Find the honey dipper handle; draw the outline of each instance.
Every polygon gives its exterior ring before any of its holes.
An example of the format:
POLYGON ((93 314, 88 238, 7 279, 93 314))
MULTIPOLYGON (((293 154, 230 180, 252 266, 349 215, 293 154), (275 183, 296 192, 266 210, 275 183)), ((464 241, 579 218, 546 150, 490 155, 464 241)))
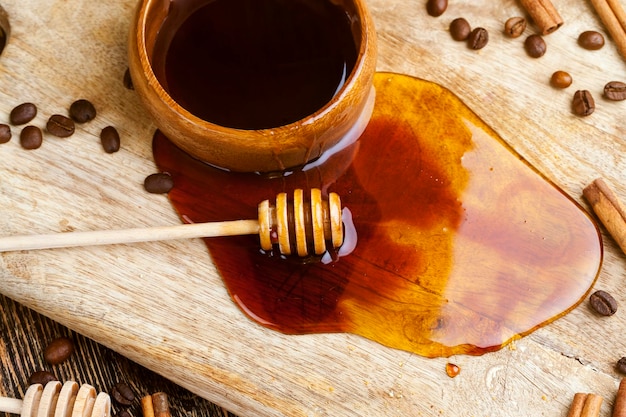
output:
POLYGON ((6 397, 0 397, 0 412, 3 412, 11 414, 21 414, 22 411, 23 401, 19 399, 10 398, 6 397))
POLYGON ((234 221, 186 224, 171 226, 109 230, 33 235, 10 236, 0 238, 0 252, 37 249, 43 249, 84 246, 130 243, 179 239, 257 234, 259 230, 259 224, 257 220, 238 220, 234 221))

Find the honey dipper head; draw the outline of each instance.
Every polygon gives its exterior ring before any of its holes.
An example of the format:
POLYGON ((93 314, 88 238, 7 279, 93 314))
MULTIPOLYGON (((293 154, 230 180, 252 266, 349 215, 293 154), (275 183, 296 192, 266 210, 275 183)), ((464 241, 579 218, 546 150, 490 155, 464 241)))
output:
POLYGON ((271 205, 268 199, 258 205, 259 223, 259 233, 262 250, 270 250, 276 242, 282 255, 296 254, 302 257, 313 254, 320 255, 326 251, 328 241, 334 249, 340 247, 343 242, 343 230, 342 213, 340 197, 335 193, 330 193, 327 199, 322 198, 321 189, 311 189, 310 193, 306 193, 301 189, 296 189, 293 194, 293 199, 289 199, 286 193, 277 194, 275 205, 271 205))

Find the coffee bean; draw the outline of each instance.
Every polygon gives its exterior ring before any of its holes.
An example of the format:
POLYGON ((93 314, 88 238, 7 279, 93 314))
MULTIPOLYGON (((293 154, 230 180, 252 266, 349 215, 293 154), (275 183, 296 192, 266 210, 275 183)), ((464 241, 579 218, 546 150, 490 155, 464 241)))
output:
POLYGON ((124 87, 130 90, 134 90, 134 87, 130 72, 131 71, 127 68, 124 74, 123 81, 123 83, 124 87))
POLYGON ((69 111, 70 116, 75 122, 80 123, 85 123, 95 118, 96 116, 96 110, 92 103, 85 99, 79 99, 71 104, 69 111))
POLYGON ((124 406, 128 406, 132 404, 135 399, 135 396, 131 388, 125 383, 119 382, 112 387, 110 394, 112 399, 119 404, 124 406))
POLYGON ((453 39, 459 41, 463 41, 467 39, 471 31, 471 27, 467 20, 463 18, 455 18, 451 23, 449 28, 451 35, 453 39))
POLYGON ((53 135, 58 137, 65 138, 71 136, 75 131, 75 124, 73 120, 65 116, 58 114, 53 114, 49 119, 46 126, 47 131, 53 135))
POLYGON ((547 46, 543 38, 540 35, 534 34, 526 38, 524 45, 526 51, 529 56, 534 58, 538 58, 544 55, 547 49, 547 46))
POLYGON ((35 104, 28 102, 27 103, 23 103, 13 108, 10 114, 10 123, 14 125, 21 125, 25 124, 29 122, 35 118, 37 114, 37 108, 35 104))
POLYGON ((622 372, 620 373, 626 374, 626 357, 621 357, 617 362, 615 367, 617 371, 622 372))
POLYGON ((569 87, 572 83, 572 78, 570 74, 564 71, 558 70, 553 73, 550 80, 551 85, 556 88, 565 88, 569 87))
POLYGON ((611 81, 605 85, 604 90, 604 96, 608 99, 614 101, 621 101, 626 99, 626 83, 621 82, 617 81, 611 81))
POLYGON ((116 417, 132 417, 130 413, 126 410, 124 409, 119 411, 113 416, 116 417))
POLYGON ((149 175, 144 182, 144 189, 150 193, 159 194, 167 193, 172 189, 174 184, 171 175, 167 173, 157 173, 149 175))
POLYGON ((573 113, 579 116, 587 116, 593 113, 595 109, 595 103, 593 98, 591 94, 588 90, 579 90, 575 92, 572 103, 572 109, 573 113))
POLYGON ((505 23, 504 31, 506 35, 512 38, 516 38, 522 35, 525 30, 527 26, 527 22, 525 18, 521 17, 510 17, 505 23))
POLYGON ((101 142, 103 148, 106 153, 114 153, 120 150, 120 137, 118 131, 112 126, 108 126, 102 129, 100 136, 101 142))
POLYGON ((43 134, 40 128, 32 125, 29 125, 22 129, 20 136, 20 142, 21 146, 25 149, 31 150, 39 148, 42 144, 43 140, 43 134))
POLYGON ((6 124, 0 124, 0 144, 9 142, 12 136, 12 134, 10 126, 6 124))
POLYGON ((53 374, 47 371, 42 370, 34 372, 29 378, 28 381, 28 385, 38 384, 45 385, 49 382, 58 380, 53 374))
POLYGON ((437 17, 443 14, 446 10, 448 5, 448 1, 446 0, 428 0, 426 6, 428 14, 434 17, 437 17))
POLYGON ((489 35, 487 30, 481 27, 476 27, 478 28, 473 29, 468 37, 468 47, 474 50, 478 50, 484 48, 487 44, 489 40, 489 35))
POLYGON ((73 340, 67 337, 59 337, 50 342, 46 347, 44 351, 44 360, 50 364, 54 365, 62 363, 70 357, 74 351, 74 344, 73 340))
POLYGON ((597 313, 603 316, 610 316, 614 314, 617 310, 617 301, 607 292, 602 290, 598 290, 591 295, 589 300, 591 308, 597 313))
POLYGON ((585 31, 580 34, 578 40, 578 44, 582 47, 588 50, 599 50, 604 46, 605 42, 604 36, 600 33, 596 31, 585 31))

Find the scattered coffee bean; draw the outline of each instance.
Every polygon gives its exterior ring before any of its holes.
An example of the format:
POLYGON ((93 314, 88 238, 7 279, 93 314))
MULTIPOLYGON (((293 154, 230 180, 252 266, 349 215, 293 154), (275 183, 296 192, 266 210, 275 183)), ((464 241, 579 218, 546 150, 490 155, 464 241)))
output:
POLYGON ((85 99, 80 99, 71 104, 69 111, 70 116, 75 122, 80 123, 85 123, 95 118, 96 116, 96 110, 92 103, 85 99))
POLYGON ((459 41, 463 41, 467 39, 471 31, 471 27, 467 20, 463 18, 455 18, 451 23, 449 28, 451 35, 453 39, 459 41))
POLYGON ((130 90, 134 90, 134 86, 132 80, 130 72, 131 71, 127 68, 124 74, 123 81, 124 87, 130 90))
POLYGON ((479 27, 472 30, 468 37, 468 47, 474 50, 478 50, 484 48, 487 44, 489 40, 489 35, 487 30, 481 27, 479 27))
POLYGON ((588 90, 579 90, 575 92, 572 103, 572 109, 573 113, 579 116, 586 116, 590 115, 594 112, 595 108, 595 103, 593 98, 591 94, 588 90))
POLYGON ((65 138, 71 136, 75 131, 75 124, 73 120, 65 116, 58 114, 53 114, 49 119, 46 126, 47 131, 53 135, 58 137, 65 138))
POLYGON ((448 5, 448 1, 446 0, 428 0, 426 6, 428 14, 434 17, 437 17, 443 14, 446 10, 448 5))
POLYGON ((578 40, 578 44, 585 49, 590 50, 599 50, 604 46, 605 42, 604 36, 600 33, 596 31, 585 31, 580 34, 578 40))
POLYGON ((510 17, 505 23, 504 31, 506 35, 512 38, 516 38, 521 36, 525 30, 527 26, 527 22, 525 18, 521 17, 510 17))
POLYGON ((12 136, 11 129, 9 125, 5 124, 0 124, 0 144, 9 142, 12 136))
POLYGON ((118 131, 112 126, 108 126, 101 130, 100 138, 102 146, 105 152, 110 154, 119 151, 120 147, 120 137, 118 131))
POLYGON ((617 371, 622 372, 620 373, 626 374, 626 357, 621 357, 617 362, 615 367, 617 371))
POLYGON ((28 102, 27 103, 23 103, 13 108, 10 114, 10 123, 14 125, 21 125, 25 124, 29 122, 35 118, 37 114, 37 108, 35 104, 28 102))
POLYGON ((608 99, 614 101, 621 101, 626 99, 626 83, 621 82, 617 81, 611 81, 605 85, 604 90, 604 96, 608 99))
POLYGON ((544 55, 547 49, 547 46, 542 36, 534 34, 527 37, 525 41, 524 46, 526 51, 529 56, 534 58, 538 58, 544 55))
POLYGON ((562 89, 569 87, 572 83, 572 78, 570 74, 564 71, 558 70, 553 73, 551 77, 550 82, 553 87, 562 89))
POLYGON ((43 140, 43 134, 40 128, 32 125, 29 125, 22 129, 20 136, 20 142, 21 146, 25 149, 31 150, 39 148, 42 144, 43 140))
POLYGON ((119 404, 124 406, 128 406, 132 404, 135 399, 135 396, 131 388, 125 383, 119 382, 112 387, 110 394, 112 399, 119 404))
POLYGON ((45 385, 49 382, 58 380, 53 374, 47 371, 40 370, 35 372, 29 377, 28 382, 29 385, 38 384, 45 385))
POLYGON ((171 175, 168 173, 157 173, 149 175, 144 182, 144 187, 147 192, 155 194, 161 194, 169 192, 173 187, 174 184, 171 175))
POLYGON ((73 340, 67 337, 59 337, 50 342, 46 347, 44 351, 44 360, 48 363, 53 365, 62 363, 70 357, 74 351, 74 344, 73 340))
POLYGON ((589 300, 591 308, 597 313, 603 316, 610 316, 614 314, 617 310, 617 301, 607 292, 602 290, 598 290, 591 295, 589 300))

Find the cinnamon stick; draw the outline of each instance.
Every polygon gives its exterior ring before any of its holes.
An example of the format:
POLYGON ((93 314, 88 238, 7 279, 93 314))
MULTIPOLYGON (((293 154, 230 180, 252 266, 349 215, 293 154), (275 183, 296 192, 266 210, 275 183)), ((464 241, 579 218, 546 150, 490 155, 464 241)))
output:
POLYGON ((580 417, 588 394, 584 393, 575 393, 573 400, 568 413, 566 417, 580 417))
POLYGON ((163 392, 158 392, 153 394, 152 395, 152 401, 154 412, 155 417, 169 417, 171 416, 167 394, 163 392))
POLYGON ((588 394, 585 400, 583 408, 580 415, 582 417, 598 417, 600 413, 601 406, 604 398, 596 394, 588 394))
POLYGON ((611 417, 626 417, 626 378, 623 378, 620 383, 614 404, 613 412, 611 417))
POLYGON ((622 250, 626 255, 626 209, 613 191, 609 187, 603 179, 599 178, 595 180, 583 190, 583 195, 590 204, 594 212, 622 250))
POLYGON ((549 34, 557 30, 561 26, 563 25, 563 21, 559 13, 550 0, 520 0, 520 2, 529 14, 543 35, 549 34))
POLYGON ((141 400, 141 405, 143 416, 144 417, 155 417, 154 414, 154 410, 153 406, 152 397, 151 395, 145 395, 141 400))
POLYGON ((623 59, 626 59, 626 14, 618 0, 590 0, 593 6, 610 35, 615 43, 617 48, 623 59))
POLYGON ((171 414, 167 395, 163 392, 158 392, 151 395, 144 396, 141 400, 141 405, 143 417, 171 417, 171 414))

